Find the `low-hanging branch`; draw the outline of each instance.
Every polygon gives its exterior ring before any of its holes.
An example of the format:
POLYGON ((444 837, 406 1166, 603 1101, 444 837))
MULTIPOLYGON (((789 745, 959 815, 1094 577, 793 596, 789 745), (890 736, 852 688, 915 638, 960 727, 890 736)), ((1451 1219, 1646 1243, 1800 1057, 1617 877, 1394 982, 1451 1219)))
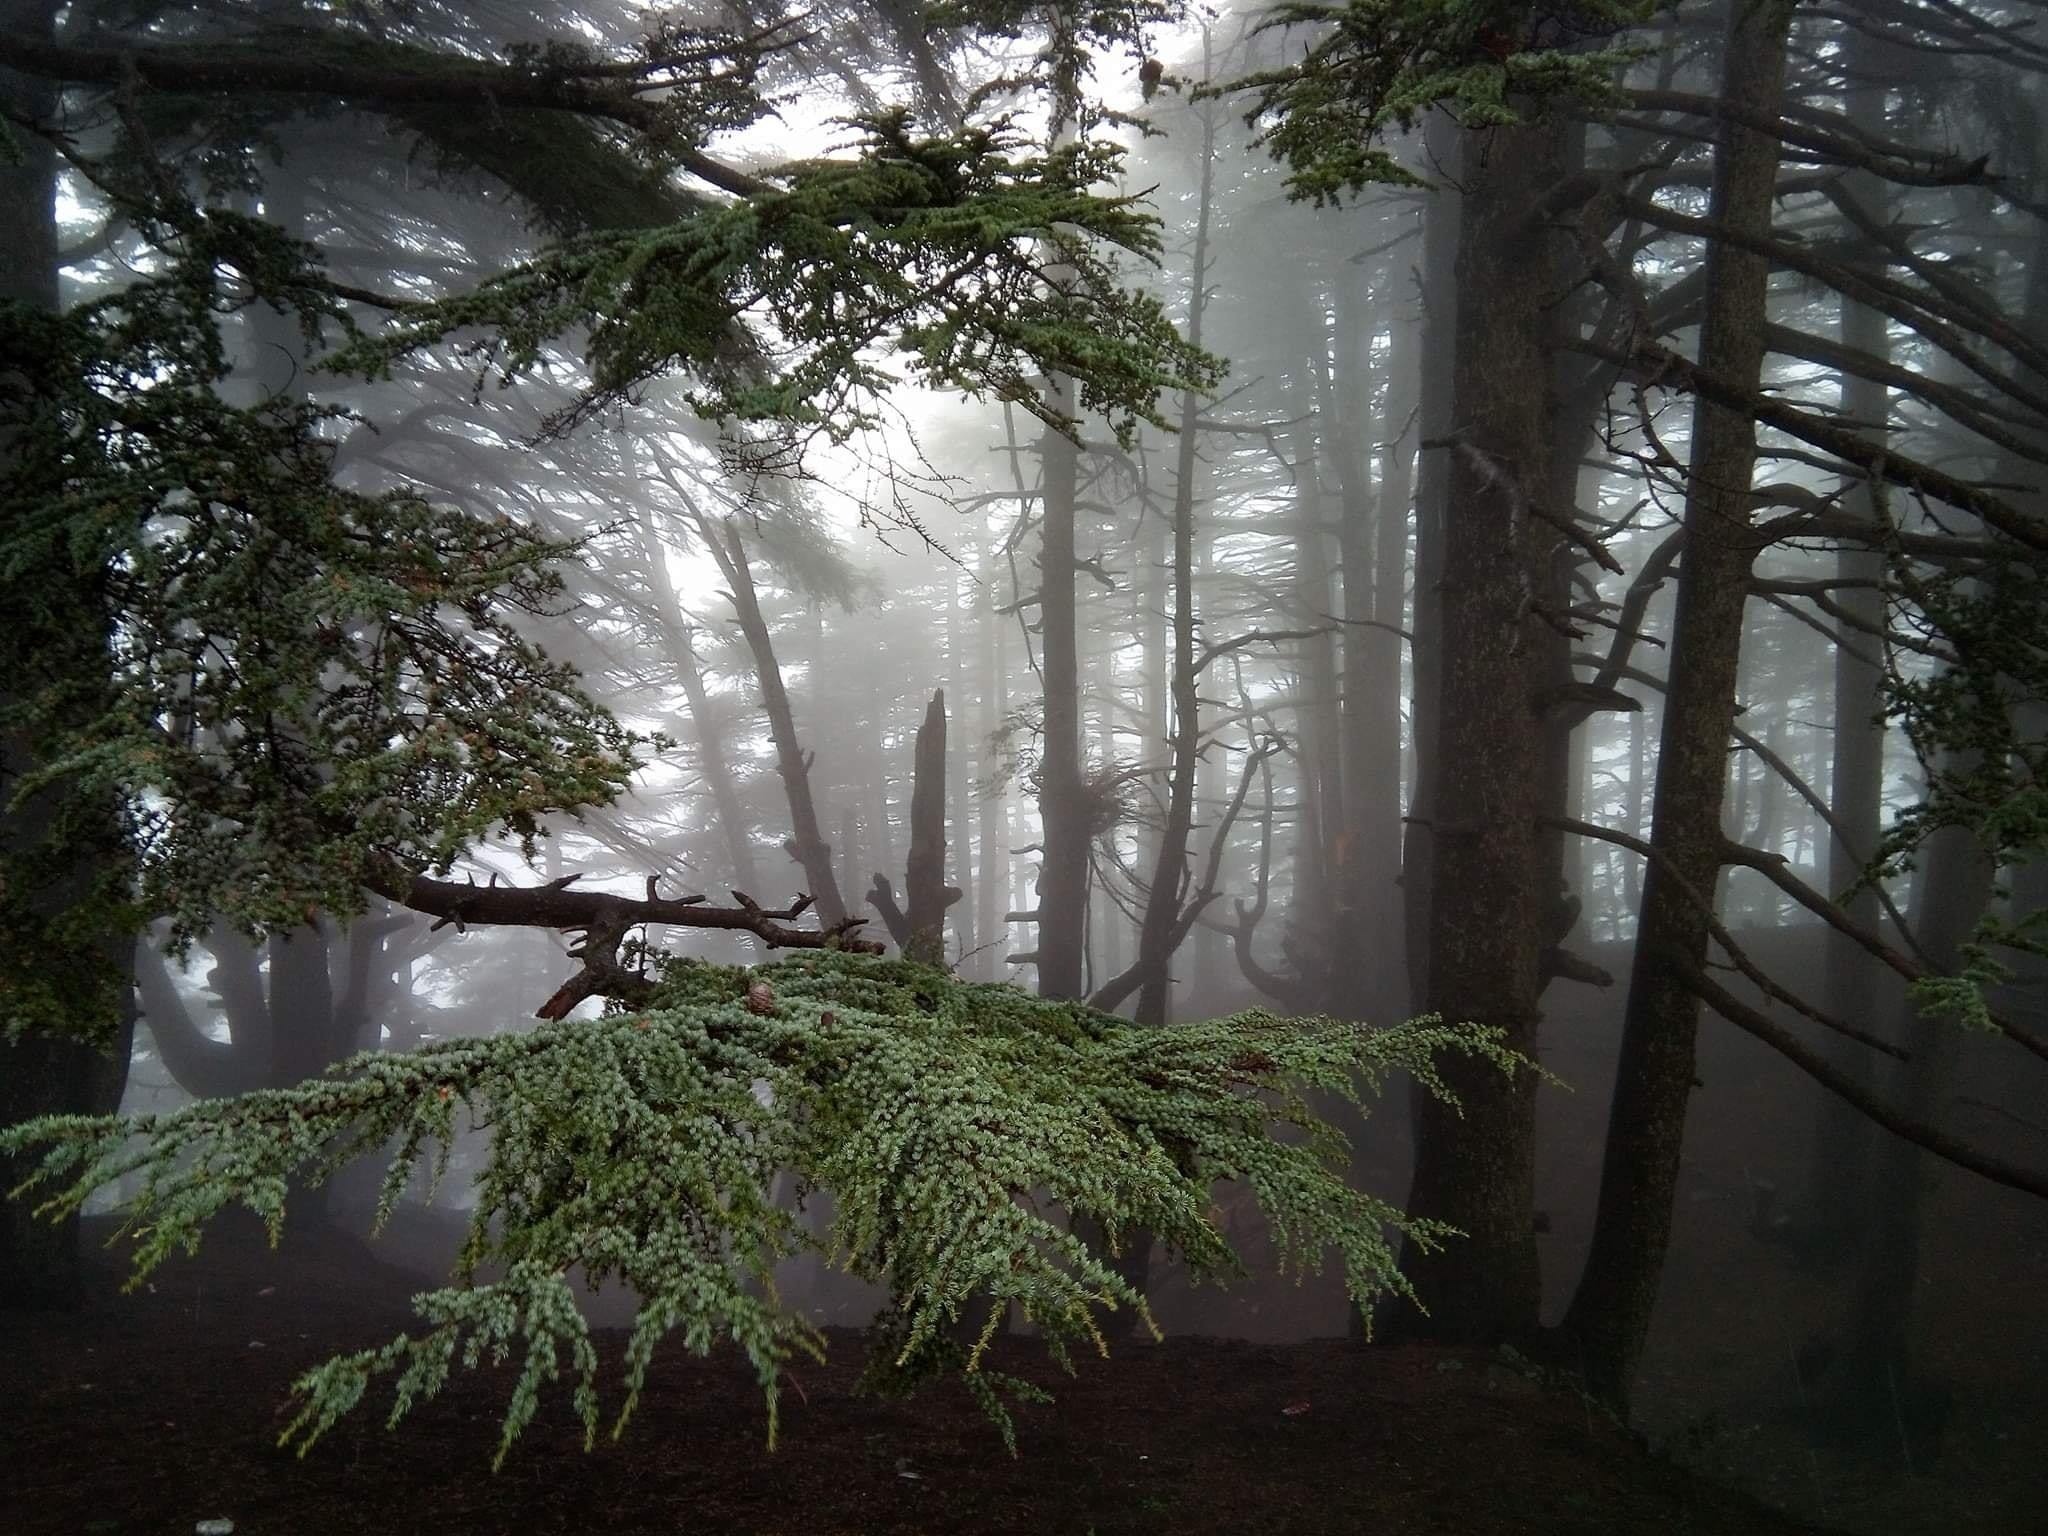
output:
MULTIPOLYGON (((248 1206, 277 1232, 292 1192, 362 1157, 387 1164, 378 1214, 387 1218, 416 1175, 440 1171, 463 1124, 490 1129, 467 1238, 447 1283, 415 1298, 421 1326, 376 1347, 339 1355, 301 1376, 284 1440, 305 1451, 384 1378, 393 1385, 392 1424, 445 1387, 457 1362, 519 1361, 498 1437, 500 1461, 566 1368, 588 1446, 600 1430, 599 1357, 567 1275, 620 1284, 640 1299, 611 1416, 614 1436, 625 1428, 662 1341, 695 1354, 736 1344, 760 1383, 773 1448, 779 1385, 792 1355, 822 1355, 826 1338, 776 1293, 775 1266, 798 1254, 828 1255, 889 1297, 870 1334, 865 1384, 895 1394, 950 1375, 976 1399, 1014 1451, 1007 1399, 1047 1400, 1042 1387, 988 1367, 983 1355, 1000 1321, 1018 1308, 1062 1365, 1076 1344, 1108 1352, 1099 1318, 1122 1307, 1149 1321, 1144 1297, 1112 1264, 1120 1234, 1152 1230, 1200 1277, 1229 1278, 1245 1265, 1209 1215, 1215 1180, 1244 1179, 1268 1218, 1282 1269, 1305 1273, 1333 1263, 1358 1306, 1413 1293, 1394 1264, 1398 1241, 1432 1250, 1453 1234, 1350 1185, 1350 1144, 1309 1102, 1307 1089, 1336 1094, 1361 1111, 1397 1071, 1444 1097, 1443 1058, 1469 1056, 1514 1073, 1529 1064, 1486 1029, 1424 1021, 1388 1029, 1251 1012, 1167 1031, 1139 1029, 1071 1002, 960 980, 921 964, 818 951, 752 969, 662 957, 634 1013, 360 1057, 317 1081, 140 1117, 53 1116, 0 1129, 0 1156, 27 1156, 25 1192, 62 1217, 99 1190, 121 1186, 136 1285, 233 1203, 248 1206), (832 1227, 815 1235, 775 1192, 785 1175, 832 1196, 832 1227)), ((552 904, 587 898, 559 887, 511 893, 486 889, 486 900, 552 904)))

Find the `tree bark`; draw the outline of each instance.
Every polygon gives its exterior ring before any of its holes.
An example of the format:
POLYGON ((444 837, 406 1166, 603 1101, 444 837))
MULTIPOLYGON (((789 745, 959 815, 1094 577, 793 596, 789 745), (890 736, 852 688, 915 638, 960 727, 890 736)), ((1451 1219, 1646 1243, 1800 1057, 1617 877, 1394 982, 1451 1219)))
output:
POLYGON ((906 876, 907 936, 902 948, 906 958, 937 966, 945 966, 944 915, 950 897, 956 901, 961 893, 946 886, 946 757, 947 723, 943 690, 934 692, 916 735, 909 850, 906 876))
MULTIPOLYGON (((1465 144, 1452 413, 1447 510, 1442 547, 1440 672, 1435 679, 1435 800, 1428 812, 1433 873, 1428 913, 1427 1010, 1499 1028, 1512 1048, 1534 1055, 1544 915, 1554 901, 1554 874, 1541 860, 1538 822, 1544 737, 1538 697, 1546 651, 1538 599, 1547 594, 1558 533, 1530 507, 1549 492, 1554 418, 1553 355, 1562 266, 1540 202, 1559 174, 1566 129, 1553 122, 1473 135, 1465 144)), ((1416 1167, 1408 1206, 1412 1213, 1449 1222, 1468 1235, 1437 1256, 1412 1253, 1404 1263, 1430 1313, 1406 1320, 1408 1329, 1447 1341, 1484 1345, 1534 1334, 1540 1294, 1533 1221, 1535 1076, 1457 1061, 1444 1074, 1462 1102, 1462 1115, 1427 1096, 1416 1099, 1416 1167)))
MULTIPOLYGON (((1197 614, 1194 581, 1194 548, 1199 400, 1191 391, 1181 394, 1176 443, 1168 578, 1171 586, 1169 693, 1172 714, 1168 738, 1171 750, 1166 815, 1155 850, 1141 923, 1137 961, 1142 976, 1134 1018, 1140 1024, 1165 1025, 1171 1011, 1171 964, 1178 945, 1189 930, 1182 920, 1190 882, 1189 851, 1200 765, 1201 717, 1196 655, 1197 614)), ((1192 346, 1201 346, 1208 285, 1215 143, 1214 112, 1204 109, 1196 228, 1191 257, 1187 336, 1192 346)))
MULTIPOLYGON (((1696 406, 1684 522, 1685 528, 1650 840, 1659 855, 1648 866, 1591 1252, 1565 1323, 1592 1391, 1625 1406, 1651 1318, 1668 1241, 1686 1115, 1693 1086, 1697 1002, 1684 977, 1703 968, 1709 944, 1708 916, 1685 893, 1713 891, 1727 845, 1722 820, 1746 599, 1757 544, 1753 530, 1756 422, 1742 411, 1703 400, 1696 406)), ((1769 260, 1732 242, 1717 242, 1708 250, 1707 310, 1700 343, 1702 367, 1754 393, 1762 376, 1769 260)), ((1747 114, 1775 121, 1781 107, 1792 0, 1737 0, 1730 15, 1722 94, 1747 114)), ((1713 222, 1738 233, 1768 231, 1779 156, 1777 139, 1727 121, 1715 156, 1713 222)))
MULTIPOLYGON (((50 1035, 25 1035, 10 1045, 0 1037, 0 1126, 50 1114, 112 1113, 125 1085, 134 1016, 129 974, 131 943, 122 936, 109 941, 104 962, 117 979, 120 999, 110 1038, 101 1044, 50 1035)), ((8 231, 8 257, 0 274, 0 297, 54 312, 60 305, 55 156, 42 140, 15 132, 8 154, 0 155, 0 228, 8 231)), ((34 1217, 29 1203, 3 1197, 30 1170, 22 1158, 0 1158, 0 1309, 60 1309, 78 1306, 84 1299, 78 1259, 77 1218, 53 1222, 34 1217)), ((0 37, 28 44, 51 44, 59 6, 52 0, 0 0, 0 37)), ((57 94, 47 84, 0 71, 0 109, 23 121, 47 120, 57 94)), ((23 849, 55 833, 47 800, 11 808, 0 819, 0 846, 23 849)), ((32 759, 25 741, 0 741, 0 798, 11 794, 13 782, 32 759)), ((61 886, 39 895, 54 910, 70 900, 61 886)), ((4 472, 8 446, 0 441, 0 472, 4 472)))

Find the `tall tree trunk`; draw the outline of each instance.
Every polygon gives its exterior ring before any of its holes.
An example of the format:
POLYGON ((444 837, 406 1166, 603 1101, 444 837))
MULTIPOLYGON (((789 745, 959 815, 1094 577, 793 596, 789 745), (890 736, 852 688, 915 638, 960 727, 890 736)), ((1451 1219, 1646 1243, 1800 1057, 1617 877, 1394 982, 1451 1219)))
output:
MULTIPOLYGON (((1189 846, 1193 828, 1200 762, 1201 717, 1196 655, 1197 616, 1194 579, 1194 523, 1196 502, 1199 399, 1190 391, 1181 396, 1176 444, 1168 577, 1171 586, 1169 691, 1172 715, 1169 731, 1170 757, 1167 810, 1150 871, 1136 961, 1142 977, 1134 1017, 1140 1024, 1165 1025, 1171 1009, 1171 965, 1175 951, 1190 931, 1184 917, 1190 879, 1189 846)), ((1187 337, 1193 346, 1201 346, 1208 282, 1215 140, 1214 114, 1204 109, 1196 228, 1191 258, 1187 337)))
MULTIPOLYGON (((948 766, 950 836, 953 841, 952 861, 961 894, 955 905, 954 922, 956 949, 964 975, 978 976, 980 935, 976 897, 986 864, 975 860, 973 846, 971 729, 962 729, 955 739, 953 762, 948 766)), ((956 568, 948 578, 947 657, 956 717, 967 722, 971 664, 967 654, 975 584, 969 571, 956 568)))
MULTIPOLYGON (((1942 1395, 1916 1374, 1911 1343, 1920 1275, 1924 1198, 1941 1169, 1936 1160, 1902 1137, 1880 1139, 1864 1189, 1871 1205, 1864 1218, 1865 1239, 1856 1272, 1849 1333, 1839 1361, 1828 1371, 1819 1400, 1826 1428, 1883 1455, 1902 1449, 1908 1465, 1927 1462, 1939 1417, 1927 1411, 1942 1395)), ((1912 909, 1912 926, 1930 967, 1952 974, 1962 968, 1964 946, 1991 899, 1993 864, 1966 829, 1948 828, 1935 834, 1921 854, 1912 909)), ((1892 1064, 1889 1101, 1908 1117, 1928 1125, 1941 1123, 1953 1091, 1963 1032, 1953 1020, 1919 1013, 1909 1002, 1902 1007, 1899 1037, 1910 1059, 1892 1064)))
MULTIPOLYGON (((1402 831, 1401 629, 1405 628, 1407 556, 1416 437, 1416 394, 1420 379, 1419 324, 1398 304, 1391 315, 1385 411, 1378 419, 1380 477, 1377 497, 1346 492, 1344 552, 1344 753, 1345 833, 1341 872, 1339 945, 1346 959, 1337 967, 1330 1005, 1339 1016, 1385 1023, 1403 1011, 1404 924, 1399 885, 1402 831)), ((1352 405, 1365 428, 1375 420, 1362 404, 1352 405)), ((1369 386, 1362 369, 1350 395, 1369 386)), ((1362 365, 1361 347, 1347 350, 1362 365)))
MULTIPOLYGON (((1556 182, 1565 140, 1563 125, 1542 124, 1476 135, 1465 147, 1463 222, 1457 260, 1458 293, 1448 502, 1440 586, 1443 645, 1436 687, 1435 796, 1429 812, 1433 880, 1428 917, 1427 1008, 1445 1017, 1499 1027, 1511 1047, 1534 1055, 1544 919, 1556 895, 1536 824, 1544 737, 1538 697, 1545 651, 1534 600, 1546 596, 1558 534, 1529 508, 1549 491, 1554 418, 1553 328, 1561 292, 1559 250, 1541 208, 1542 195, 1556 182)), ((1437 1256, 1411 1255, 1406 1265, 1430 1314, 1407 1325, 1436 1338, 1481 1344, 1531 1335, 1537 1322, 1539 1279, 1533 1231, 1534 1076, 1458 1061, 1444 1074, 1462 1102, 1462 1115, 1429 1097, 1416 1101, 1416 1169, 1408 1207, 1416 1214, 1447 1221, 1468 1235, 1437 1256)))
MULTIPOLYGON (((1752 527, 1756 427, 1750 415, 1699 400, 1695 408, 1681 562, 1652 820, 1653 857, 1648 867, 1590 1256, 1565 1322, 1593 1391, 1625 1405, 1649 1325, 1668 1241, 1685 1122, 1693 1081, 1697 1003, 1685 979, 1706 960, 1709 932, 1700 899, 1710 900, 1725 857, 1722 818, 1748 583, 1757 548, 1752 527)), ((1700 345, 1702 366, 1753 391, 1761 379, 1769 270, 1768 258, 1720 241, 1709 248, 1706 312, 1700 345)), ((1736 0, 1730 17, 1722 95, 1747 120, 1775 121, 1781 109, 1792 0, 1736 0)), ((1724 121, 1715 161, 1712 218, 1738 236, 1768 234, 1780 150, 1776 138, 1724 121)))
MULTIPOLYGON (((0 1038, 0 1126, 49 1114, 105 1114, 117 1108, 126 1076, 134 1016, 129 976, 132 946, 125 938, 108 943, 104 963, 115 979, 119 1001, 111 1035, 100 1044, 42 1034, 26 1034, 11 1044, 0 1038)), ((15 132, 7 154, 0 155, 0 228, 8 231, 8 257, 0 274, 0 297, 50 311, 60 307, 55 155, 41 139, 15 132)), ((34 1216, 30 1203, 4 1197, 31 1169, 21 1158, 0 1159, 0 1309, 60 1309, 83 1302, 76 1217, 54 1223, 34 1216)), ((0 0, 0 33, 50 42, 59 6, 52 0, 0 0)), ((22 121, 48 120, 55 94, 46 84, 0 72, 0 106, 22 121)), ((50 805, 32 802, 0 815, 0 847, 25 848, 54 833, 50 805)), ((11 796, 14 780, 32 761, 25 741, 0 741, 0 797, 11 796)), ((46 893, 51 908, 66 904, 74 894, 60 887, 46 893)), ((4 472, 9 446, 0 441, 0 472, 4 472)))
MULTIPOLYGON (((1341 732, 1336 644, 1326 632, 1301 639, 1297 702, 1298 798, 1292 900, 1292 928, 1317 994, 1328 995, 1332 956, 1339 946, 1331 922, 1336 893, 1333 864, 1344 805, 1340 766, 1341 732)), ((1327 535, 1322 516, 1322 470, 1313 437, 1305 431, 1296 439, 1295 536, 1293 626, 1308 630, 1327 623, 1333 609, 1327 535)))

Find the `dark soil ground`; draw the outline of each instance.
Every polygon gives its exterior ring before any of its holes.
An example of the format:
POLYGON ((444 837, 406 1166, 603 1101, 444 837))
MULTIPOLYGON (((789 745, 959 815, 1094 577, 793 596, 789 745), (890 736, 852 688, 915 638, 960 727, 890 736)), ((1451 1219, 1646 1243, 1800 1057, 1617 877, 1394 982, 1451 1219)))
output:
POLYGON ((663 1353, 625 1439, 585 1452, 562 1387, 495 1476, 488 1470, 509 1372, 466 1373, 392 1434, 375 1399, 300 1460, 274 1446, 292 1376, 331 1353, 375 1342, 404 1326, 415 1281, 347 1239, 300 1243, 275 1255, 232 1227, 132 1297, 112 1298, 113 1257, 96 1253, 97 1304, 75 1315, 0 1321, 0 1528, 11 1535, 191 1533, 199 1520, 230 1518, 239 1536, 324 1536, 328 1533, 746 1532, 834 1536, 885 1532, 1314 1533, 1672 1532, 1749 1536, 1813 1530, 1661 1461, 1574 1396, 1547 1391, 1488 1357, 1330 1341, 1275 1345, 1188 1338, 1120 1347, 1111 1361, 1086 1360, 1077 1379, 1059 1377, 1032 1340, 1005 1341, 995 1365, 1055 1386, 1056 1404, 1020 1409, 1018 1459, 957 1385, 894 1403, 854 1395, 860 1336, 835 1330, 828 1365, 798 1367, 784 1392, 780 1449, 766 1452, 761 1397, 743 1359, 663 1353))

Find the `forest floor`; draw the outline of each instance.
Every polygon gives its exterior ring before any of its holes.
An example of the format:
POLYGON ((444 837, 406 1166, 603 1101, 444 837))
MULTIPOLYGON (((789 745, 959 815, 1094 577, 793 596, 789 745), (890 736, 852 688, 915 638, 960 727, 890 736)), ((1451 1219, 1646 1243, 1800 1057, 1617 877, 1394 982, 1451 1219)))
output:
MULTIPOLYGON (((0 1322, 0 1527, 12 1535, 190 1533, 199 1521, 228 1518, 238 1536, 434 1532, 439 1536, 666 1531, 844 1536, 891 1532, 1204 1533, 1687 1533, 1752 1536, 1813 1530, 1657 1458, 1575 1395, 1545 1390, 1488 1356, 1328 1341, 1266 1345, 1187 1337, 1124 1345, 1065 1379, 1030 1339, 1001 1341, 993 1364, 1053 1387, 1055 1404, 1019 1407, 1017 1459, 958 1385, 940 1384, 905 1402, 855 1396, 860 1336, 835 1329, 828 1364, 797 1366, 784 1384, 780 1449, 767 1453, 761 1393, 744 1361, 729 1349, 704 1362, 665 1348, 625 1437, 586 1453, 561 1383, 496 1475, 488 1469, 513 1368, 457 1373, 444 1395, 387 1433, 381 1388, 302 1460, 276 1447, 292 1377, 330 1354, 378 1343, 406 1325, 417 1280, 349 1239, 299 1240, 273 1255, 252 1231, 231 1228, 127 1298, 114 1295, 115 1256, 91 1248, 95 1303, 77 1314, 0 1322)), ((601 1339, 611 1387, 621 1339, 601 1339)), ((88 1245, 112 1230, 90 1221, 88 1245)))

